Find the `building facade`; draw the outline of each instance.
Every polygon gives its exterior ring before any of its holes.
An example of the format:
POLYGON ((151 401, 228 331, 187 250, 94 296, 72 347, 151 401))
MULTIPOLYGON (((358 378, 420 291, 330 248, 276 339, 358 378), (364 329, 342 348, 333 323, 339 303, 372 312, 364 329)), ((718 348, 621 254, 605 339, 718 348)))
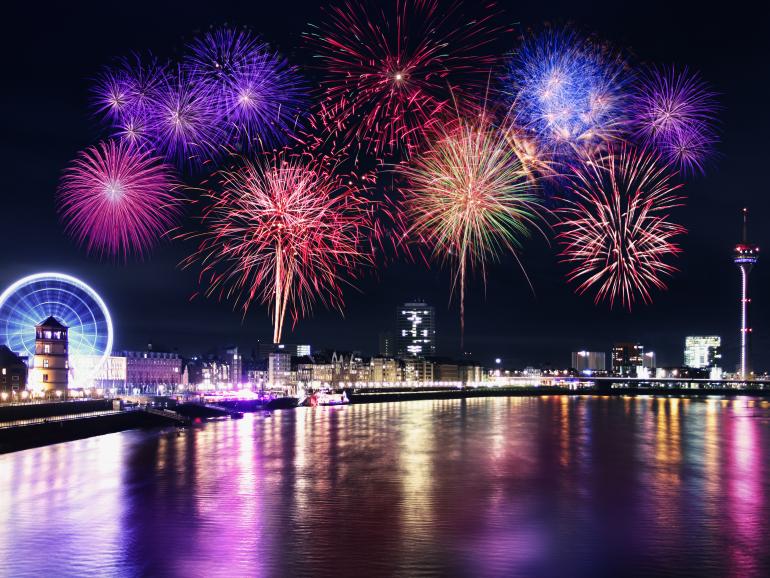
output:
POLYGON ((620 342, 613 345, 611 360, 613 375, 625 377, 637 377, 638 372, 644 365, 644 349, 641 344, 630 342, 620 342))
POLYGON ((721 337, 717 336, 687 336, 685 340, 684 363, 686 367, 701 369, 716 367, 721 367, 721 337))
POLYGON ((142 393, 167 393, 175 391, 180 387, 182 379, 182 361, 177 353, 154 351, 123 351, 121 356, 126 358, 126 387, 130 390, 137 390, 142 393))
POLYGON ((571 357, 571 367, 581 373, 586 372, 606 372, 606 352, 584 351, 572 352, 571 357))
POLYGON ((6 345, 0 345, 0 392, 10 395, 15 395, 26 389, 27 381, 27 366, 23 358, 14 353, 6 345))
POLYGON ((413 357, 436 356, 436 316, 434 307, 423 302, 418 301, 404 304, 397 309, 397 325, 396 348, 397 356, 402 358, 413 357))

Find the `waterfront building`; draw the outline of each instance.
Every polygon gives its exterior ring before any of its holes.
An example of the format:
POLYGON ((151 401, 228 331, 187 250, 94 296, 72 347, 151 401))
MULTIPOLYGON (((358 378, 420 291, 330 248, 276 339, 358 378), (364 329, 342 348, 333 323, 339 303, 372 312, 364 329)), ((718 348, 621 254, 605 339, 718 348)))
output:
POLYGON ((271 387, 287 387, 292 385, 291 374, 292 373, 291 360, 292 356, 288 353, 282 353, 275 352, 268 355, 268 382, 271 387))
POLYGON ((397 356, 402 358, 432 356, 436 355, 436 321, 435 308, 422 301, 416 301, 403 304, 397 310, 397 326, 396 349, 397 356))
POLYGON ((588 372, 592 373, 597 372, 606 372, 606 357, 605 352, 587 351, 583 350, 576 352, 572 352, 571 359, 571 367, 580 373, 588 372))
POLYGON ((739 377, 743 379, 748 379, 751 373, 750 352, 750 339, 752 330, 749 323, 749 315, 748 311, 750 302, 748 287, 749 274, 758 260, 759 254, 759 246, 749 243, 748 238, 747 226, 748 210, 743 208, 743 233, 741 243, 737 244, 734 251, 734 262, 739 268, 741 275, 740 310, 740 353, 738 369, 739 377))
POLYGON ((0 345, 0 393, 11 395, 17 394, 26 389, 27 381, 27 367, 24 358, 11 351, 6 345, 0 345))
POLYGON ((404 359, 404 368, 403 373, 404 377, 404 381, 416 383, 423 382, 431 382, 435 381, 434 376, 434 365, 431 361, 424 358, 412 357, 404 359))
POLYGON ((371 368, 371 381, 375 383, 394 383, 402 381, 402 373, 399 361, 395 358, 381 356, 383 357, 373 357, 370 362, 371 368))
POLYGON ((465 384, 472 383, 479 383, 483 381, 484 377, 484 372, 482 366, 475 363, 467 362, 459 365, 461 382, 465 384))
POLYGON ((127 359, 123 356, 109 356, 105 357, 94 355, 73 355, 71 358, 69 380, 70 389, 81 389, 85 390, 98 389, 106 391, 121 392, 125 391, 127 375, 127 359))
POLYGON ((224 362, 228 367, 229 381, 232 383, 233 387, 238 387, 242 384, 243 378, 243 362, 242 357, 237 346, 225 348, 223 358, 224 358, 224 362))
POLYGON ((620 342, 613 345, 611 359, 613 375, 625 377, 636 377, 639 369, 644 367, 644 349, 641 344, 630 342, 620 342))
POLYGON ((650 370, 654 370, 657 365, 655 352, 651 351, 645 351, 642 360, 642 367, 650 370))
POLYGON ((134 390, 141 393, 168 393, 176 391, 181 384, 182 370, 182 361, 177 353, 171 352, 155 351, 150 348, 145 351, 124 351, 119 354, 126 358, 126 387, 130 390, 134 390))
POLYGON ((34 388, 48 396, 54 394, 66 397, 68 386, 69 363, 68 344, 68 328, 51 315, 35 327, 36 334, 35 345, 35 353, 33 361, 34 388))
POLYGON ((441 358, 431 359, 433 366, 433 376, 435 381, 442 382, 459 382, 461 381, 459 365, 453 361, 441 358))
POLYGON ((688 367, 701 369, 719 367, 721 364, 721 337, 717 336, 687 336, 685 340, 684 365, 688 367))

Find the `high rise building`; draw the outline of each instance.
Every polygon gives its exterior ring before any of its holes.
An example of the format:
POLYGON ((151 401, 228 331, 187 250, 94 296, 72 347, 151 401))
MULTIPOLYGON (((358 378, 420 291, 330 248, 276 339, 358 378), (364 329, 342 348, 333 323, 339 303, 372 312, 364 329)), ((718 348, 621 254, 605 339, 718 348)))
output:
POLYGON ((436 323, 434 307, 429 305, 422 301, 416 301, 404 304, 397 309, 397 326, 396 349, 397 356, 404 358, 410 357, 431 356, 436 355, 436 323))
POLYGON ((243 370, 242 355, 240 354, 237 346, 225 348, 223 357, 225 362, 229 367, 229 375, 231 383, 235 387, 241 385, 243 378, 243 370))
POLYGON ((291 355, 288 353, 270 353, 268 357, 268 383, 273 387, 285 387, 291 385, 291 355))
POLYGON ((721 363, 721 337, 717 336, 687 336, 685 341, 684 364, 686 367, 702 369, 716 367, 720 367, 721 363))
POLYGON ((644 349, 641 344, 630 342, 622 342, 614 344, 612 351, 611 361, 612 365, 612 373, 617 376, 630 377, 636 377, 640 367, 644 367, 644 349))
POLYGON ((759 246, 749 243, 747 228, 748 210, 743 208, 743 233, 741 243, 737 244, 734 251, 734 262, 739 268, 741 275, 740 320, 740 354, 738 370, 740 378, 747 379, 751 373, 750 354, 750 337, 752 330, 749 325, 748 308, 750 301, 748 294, 748 277, 759 256, 759 246))
POLYGON ((257 360, 263 360, 268 358, 271 353, 285 353, 295 357, 311 356, 311 346, 307 344, 279 344, 259 342, 256 349, 256 356, 257 360))
POLYGON ((68 386, 69 363, 68 352, 68 328, 51 315, 36 326, 35 352, 33 364, 36 383, 32 385, 43 391, 47 395, 56 392, 66 397, 68 386))
POLYGON ((572 362, 571 367, 579 372, 602 372, 606 371, 606 357, 605 352, 583 351, 576 352, 572 352, 572 362))
POLYGON ((395 346, 393 333, 389 331, 379 333, 379 355, 383 357, 395 357, 395 346))

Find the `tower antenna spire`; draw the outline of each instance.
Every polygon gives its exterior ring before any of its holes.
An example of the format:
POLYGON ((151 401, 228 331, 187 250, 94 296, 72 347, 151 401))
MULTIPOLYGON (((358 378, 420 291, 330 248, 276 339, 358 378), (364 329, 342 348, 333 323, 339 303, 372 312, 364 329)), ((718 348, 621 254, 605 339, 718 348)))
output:
POLYGON ((748 243, 748 209, 744 207, 742 213, 743 211, 743 243, 746 244, 748 243))

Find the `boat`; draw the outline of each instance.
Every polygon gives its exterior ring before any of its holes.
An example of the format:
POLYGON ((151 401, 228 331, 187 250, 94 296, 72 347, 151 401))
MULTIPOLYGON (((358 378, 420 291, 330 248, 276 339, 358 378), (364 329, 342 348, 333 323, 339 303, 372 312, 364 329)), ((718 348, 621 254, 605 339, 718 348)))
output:
POLYGON ((295 397, 278 397, 270 400, 266 403, 264 407, 268 410, 287 409, 292 409, 297 407, 300 401, 295 397))

